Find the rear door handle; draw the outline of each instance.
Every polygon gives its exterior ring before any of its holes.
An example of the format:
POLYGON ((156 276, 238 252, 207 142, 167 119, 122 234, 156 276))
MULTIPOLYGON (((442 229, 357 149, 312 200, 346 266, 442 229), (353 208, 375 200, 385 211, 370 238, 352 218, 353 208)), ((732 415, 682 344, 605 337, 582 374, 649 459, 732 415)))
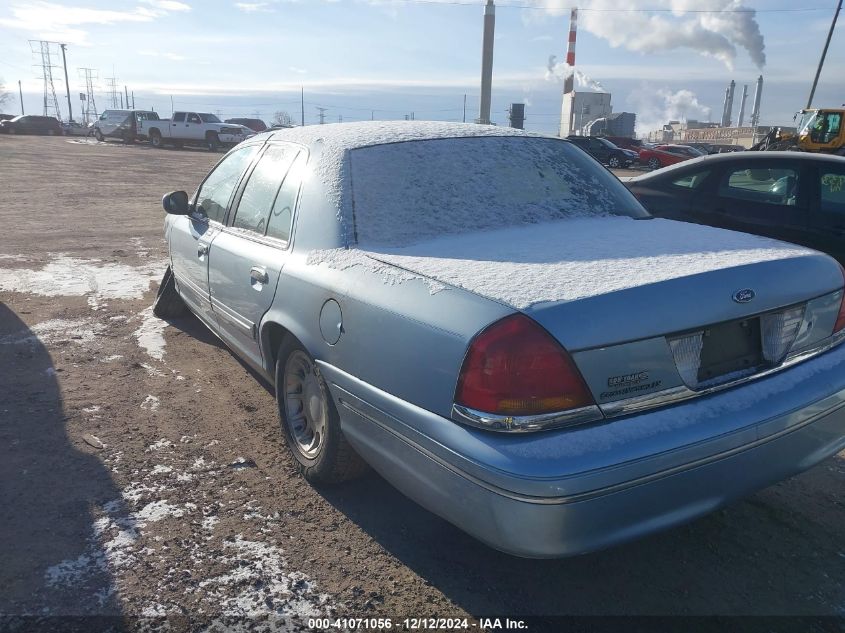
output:
POLYGON ((251 279, 257 282, 264 284, 269 281, 269 277, 264 267, 253 266, 250 271, 250 275, 251 279))

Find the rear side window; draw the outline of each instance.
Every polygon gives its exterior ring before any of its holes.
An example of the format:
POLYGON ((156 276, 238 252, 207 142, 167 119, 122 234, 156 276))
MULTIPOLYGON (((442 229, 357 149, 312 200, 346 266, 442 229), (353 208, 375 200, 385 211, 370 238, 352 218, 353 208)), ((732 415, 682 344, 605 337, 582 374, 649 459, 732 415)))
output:
POLYGON ((200 115, 194 114, 196 113, 192 113, 188 115, 187 122, 192 123, 196 123, 198 124, 202 122, 199 116, 200 115))
POLYGON ((173 121, 176 122, 184 122, 185 120, 185 113, 175 113, 173 117, 173 121))
POLYGON ((237 149, 223 159, 208 176, 201 186, 196 195, 196 209, 210 220, 222 222, 232 194, 243 172, 258 149, 259 146, 251 145, 237 149))
POLYGON ((826 168, 821 170, 820 187, 821 207, 821 211, 825 213, 833 213, 845 216, 845 169, 832 169, 826 168))
POLYGON ((705 170, 693 173, 689 173, 677 179, 673 180, 671 184, 674 186, 689 189, 696 189, 702 184, 709 174, 709 170, 705 170))
POLYGON ((233 226, 255 232, 260 235, 264 235, 270 213, 285 175, 297 153, 297 149, 276 145, 268 148, 258 162, 251 174, 239 201, 233 226))
POLYGON ((723 177, 719 190, 719 194, 725 197, 775 205, 792 206, 796 205, 799 183, 798 170, 787 169, 753 168, 755 169, 740 169, 728 171, 723 177))
POLYGON ((273 206, 266 235, 285 241, 289 241, 290 237, 293 214, 301 184, 306 170, 307 154, 302 151, 296 158, 285 179, 273 206))

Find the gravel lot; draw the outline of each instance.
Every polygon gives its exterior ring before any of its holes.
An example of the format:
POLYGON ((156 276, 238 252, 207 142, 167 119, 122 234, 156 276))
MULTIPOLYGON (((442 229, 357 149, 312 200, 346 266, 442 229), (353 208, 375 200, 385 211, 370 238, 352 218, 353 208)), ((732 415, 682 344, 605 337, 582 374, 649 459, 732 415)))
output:
POLYGON ((298 476, 281 439, 272 392, 192 317, 168 325, 153 318, 148 310, 165 264, 160 196, 171 189, 192 190, 219 155, 58 138, 4 136, 0 138, 0 179, 2 186, 0 261, 0 483, 0 614, 65 614, 250 616, 248 629, 266 625, 264 618, 333 614, 340 616, 503 616, 573 614, 754 614, 845 615, 845 452, 805 474, 684 527, 610 551, 562 561, 526 561, 495 552, 405 499, 376 475, 337 488, 315 489, 298 476))

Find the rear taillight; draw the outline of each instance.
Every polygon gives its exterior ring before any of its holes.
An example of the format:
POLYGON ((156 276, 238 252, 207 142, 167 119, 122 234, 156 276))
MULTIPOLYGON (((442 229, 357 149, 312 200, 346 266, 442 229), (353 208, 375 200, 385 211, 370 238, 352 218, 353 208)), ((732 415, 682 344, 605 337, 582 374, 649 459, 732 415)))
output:
MULTIPOLYGON (((838 314, 835 324, 833 332, 836 333, 840 332, 845 326, 845 291, 843 291, 843 295, 838 314)), ((840 263, 840 269, 842 273, 843 277, 843 283, 845 283, 845 267, 844 269, 840 263)))
POLYGON ((581 375, 565 349, 538 324, 522 314, 515 314, 493 324, 480 333, 471 343, 461 370, 456 393, 456 404, 485 413, 507 416, 528 416, 568 410, 593 405, 594 401, 581 375))

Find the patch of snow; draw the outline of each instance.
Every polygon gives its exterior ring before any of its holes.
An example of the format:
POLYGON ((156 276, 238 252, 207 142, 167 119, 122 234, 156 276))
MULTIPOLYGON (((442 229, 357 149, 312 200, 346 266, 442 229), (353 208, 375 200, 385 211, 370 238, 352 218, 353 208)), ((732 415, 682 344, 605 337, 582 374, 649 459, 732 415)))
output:
POLYGON ((123 355, 117 354, 115 355, 111 355, 101 360, 101 362, 108 363, 123 358, 123 355))
POLYGON ((203 529, 211 531, 219 521, 219 518, 216 516, 208 516, 203 519, 202 524, 203 529))
POLYGON ((152 282, 159 279, 166 266, 166 262, 151 262, 142 266, 131 266, 120 263, 111 263, 61 255, 57 255, 41 269, 0 269, 0 290, 49 296, 87 296, 89 305, 96 310, 104 299, 136 299, 142 297, 152 282))
POLYGON ((83 408, 83 412, 88 413, 95 413, 99 411, 100 411, 100 407, 95 405, 92 406, 83 408))
POLYGON ((157 603, 153 603, 144 607, 141 612, 141 616, 147 618, 152 618, 163 617, 167 615, 167 609, 162 605, 157 603))
POLYGON ((144 401, 140 406, 141 408, 154 412, 158 410, 160 403, 159 397, 152 395, 147 395, 144 401))
POLYGON ((171 448, 175 445, 173 443, 165 438, 161 438, 161 439, 152 444, 148 446, 145 452, 157 451, 166 448, 171 448))
POLYGON ((145 521, 156 522, 168 517, 172 517, 181 518, 185 513, 185 509, 169 503, 165 500, 161 500, 149 503, 140 510, 134 514, 136 520, 145 521))
POLYGON ((33 345, 39 343, 43 344, 72 341, 77 344, 84 345, 94 342, 98 333, 103 332, 104 326, 96 323, 89 319, 52 319, 34 325, 30 328, 14 334, 10 334, 0 337, 0 344, 28 344, 33 345))
POLYGON ((154 467, 152 471, 151 470, 152 474, 164 474, 172 472, 172 467, 165 465, 159 464, 154 467))
POLYGON ((167 375, 160 370, 150 365, 145 363, 141 363, 140 366, 147 370, 148 374, 155 377, 163 377, 167 375))
POLYGON ((379 261, 370 256, 365 252, 355 249, 326 249, 309 251, 307 259, 307 265, 318 265, 324 262, 330 269, 345 270, 356 266, 360 266, 380 277, 382 282, 387 285, 396 285, 413 280, 420 280, 428 287, 430 294, 434 294, 447 288, 444 284, 423 275, 413 273, 379 261))
POLYGON ((142 322, 136 331, 133 333, 140 347, 144 349, 152 358, 161 361, 164 354, 165 340, 163 334, 164 330, 168 325, 166 321, 156 318, 152 311, 152 307, 148 307, 138 314, 142 322))
POLYGON ((390 264, 436 281, 464 289, 520 309, 542 302, 569 301, 710 271, 771 260, 813 255, 811 250, 748 234, 661 219, 637 220, 625 217, 600 217, 596 218, 578 218, 435 239, 406 247, 374 250, 339 249, 311 252, 308 263, 324 263, 336 269, 359 265, 381 276, 384 284, 395 283, 394 278, 383 274, 384 264, 390 264))

